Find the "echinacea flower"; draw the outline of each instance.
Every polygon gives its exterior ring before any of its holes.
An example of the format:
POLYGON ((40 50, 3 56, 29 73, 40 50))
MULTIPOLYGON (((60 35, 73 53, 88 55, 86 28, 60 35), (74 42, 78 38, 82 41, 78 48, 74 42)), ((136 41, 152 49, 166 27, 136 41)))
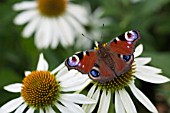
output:
POLYGON ((62 64, 54 70, 50 72, 49 70, 48 72, 48 64, 46 60, 44 59, 43 54, 40 54, 39 62, 38 63, 37 70, 33 71, 26 71, 25 74, 25 78, 23 79, 23 83, 17 83, 9 85, 4 87, 4 89, 10 92, 16 93, 20 93, 20 97, 12 100, 3 105, 0 109, 0 113, 8 113, 14 111, 16 112, 14 113, 21 113, 25 112, 28 113, 32 113, 35 111, 37 111, 41 113, 55 113, 55 110, 52 108, 58 108, 59 111, 63 113, 84 113, 83 109, 78 105, 76 104, 91 104, 95 101, 81 94, 69 93, 69 91, 75 91, 79 90, 83 87, 85 87, 83 83, 89 83, 89 81, 86 77, 79 76, 77 72, 75 71, 70 71, 68 72, 66 67, 62 64), (81 81, 80 78, 81 77, 81 81))
POLYGON ((57 47, 59 42, 61 42, 62 46, 65 47, 70 46, 68 45, 73 45, 75 39, 75 35, 78 33, 79 34, 84 32, 85 31, 83 27, 88 21, 87 18, 87 13, 86 8, 80 5, 74 4, 67 0, 35 0, 33 1, 24 1, 20 3, 15 3, 13 9, 16 11, 22 11, 22 12, 18 14, 14 20, 15 25, 23 25, 27 23, 23 31, 23 37, 28 38, 34 33, 35 33, 35 44, 39 49, 51 47, 51 48, 55 48, 57 47))
MULTIPOLYGON (((94 84, 89 91, 87 95, 89 97, 93 99, 97 102, 100 101, 99 104, 98 110, 97 113, 106 113, 108 112, 112 93, 115 93, 115 109, 116 113, 137 113, 137 111, 133 102, 129 95, 125 89, 125 87, 129 86, 133 94, 149 111, 154 113, 158 113, 157 109, 155 107, 147 97, 136 87, 134 83, 136 78, 140 79, 147 82, 158 84, 164 83, 170 81, 170 79, 164 76, 160 75, 161 71, 161 69, 150 66, 147 66, 145 65, 151 61, 151 58, 146 57, 142 57, 136 58, 142 53, 143 49, 143 47, 144 46, 140 45, 135 49, 134 56, 135 58, 130 70, 122 75, 117 77, 113 80, 105 83, 104 84, 96 82, 93 82, 94 84)), ((83 105, 82 107, 87 113, 91 113, 95 108, 97 104, 97 103, 89 105, 83 105)))

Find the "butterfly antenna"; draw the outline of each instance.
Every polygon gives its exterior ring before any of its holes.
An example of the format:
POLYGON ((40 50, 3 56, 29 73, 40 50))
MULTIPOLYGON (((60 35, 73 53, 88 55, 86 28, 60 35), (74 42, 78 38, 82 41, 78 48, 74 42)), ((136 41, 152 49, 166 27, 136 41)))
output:
POLYGON ((101 34, 100 42, 102 42, 103 32, 104 25, 103 23, 101 34))
POLYGON ((83 34, 81 35, 88 39, 92 41, 93 43, 93 40, 83 34))

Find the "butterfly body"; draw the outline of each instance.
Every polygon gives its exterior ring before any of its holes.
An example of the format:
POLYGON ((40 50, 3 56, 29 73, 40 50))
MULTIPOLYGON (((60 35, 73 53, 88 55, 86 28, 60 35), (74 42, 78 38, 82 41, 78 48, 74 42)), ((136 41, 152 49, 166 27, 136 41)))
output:
POLYGON ((90 50, 82 52, 77 53, 67 59, 66 59, 65 63, 69 70, 70 69, 75 69, 79 71, 84 74, 88 74, 88 75, 92 80, 97 81, 101 83, 104 83, 114 79, 115 78, 125 73, 129 70, 131 69, 131 65, 134 59, 133 53, 136 42, 140 37, 138 31, 128 31, 130 32, 126 32, 123 34, 110 41, 110 42, 105 44, 97 43, 96 46, 97 46, 94 50, 90 50))

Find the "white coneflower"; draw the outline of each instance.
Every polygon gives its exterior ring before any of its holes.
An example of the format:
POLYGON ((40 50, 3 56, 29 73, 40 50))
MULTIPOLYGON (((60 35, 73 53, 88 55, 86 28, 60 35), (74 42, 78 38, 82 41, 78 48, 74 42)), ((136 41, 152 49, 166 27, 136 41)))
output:
POLYGON ((75 35, 78 33, 79 34, 85 32, 83 25, 84 25, 88 22, 87 17, 88 16, 85 7, 78 5, 74 4, 67 0, 36 0, 32 1, 25 1, 20 3, 16 3, 13 8, 16 11, 24 11, 20 13, 19 13, 14 20, 15 25, 23 25, 27 23, 23 31, 23 37, 27 38, 31 36, 34 32, 35 34, 35 44, 39 49, 51 47, 51 48, 55 48, 57 47, 59 42, 64 46, 62 47, 66 47, 73 44, 75 39, 75 35))
POLYGON ((4 89, 10 92, 16 93, 20 93, 20 97, 12 100, 3 105, 0 109, 0 113, 6 113, 10 112, 15 111, 15 113, 33 113, 35 110, 41 113, 55 113, 55 111, 53 108, 57 107, 59 111, 63 113, 84 113, 83 109, 78 105, 75 103, 82 104, 90 104, 94 103, 94 101, 81 94, 67 93, 70 91, 75 91, 79 90, 84 87, 85 83, 89 83, 88 77, 84 77, 77 75, 79 74, 75 71, 70 71, 68 72, 66 67, 62 64, 54 70, 50 72, 49 70, 48 72, 48 64, 46 60, 44 59, 43 54, 41 54, 39 60, 37 68, 37 70, 31 72, 26 70, 25 74, 25 78, 23 79, 23 83, 17 83, 9 85, 4 87, 4 89))
MULTIPOLYGON (((137 57, 141 54, 143 50, 143 46, 141 45, 139 45, 136 49, 134 53, 134 57, 135 57, 134 61, 131 67, 133 67, 129 71, 117 77, 113 80, 109 82, 107 82, 103 84, 97 82, 93 82, 94 84, 90 90, 89 91, 87 95, 89 97, 96 100, 97 101, 99 101, 99 97, 100 97, 100 101, 97 113, 106 113, 108 112, 112 93, 115 93, 115 107, 116 113, 137 113, 137 111, 133 102, 129 95, 125 89, 125 87, 129 86, 131 90, 134 95, 149 111, 154 113, 158 113, 157 109, 155 107, 147 97, 135 86, 134 82, 136 78, 143 80, 147 82, 154 83, 158 84, 163 83, 170 81, 167 77, 161 75, 158 73, 161 73, 161 69, 156 68, 151 66, 147 66, 145 65, 151 61, 151 58, 143 57, 135 58, 137 57), (101 98, 100 96, 101 94, 101 98)), ((83 105, 83 109, 88 113, 91 113, 95 108, 97 104, 98 103, 94 104, 88 105, 83 105)))

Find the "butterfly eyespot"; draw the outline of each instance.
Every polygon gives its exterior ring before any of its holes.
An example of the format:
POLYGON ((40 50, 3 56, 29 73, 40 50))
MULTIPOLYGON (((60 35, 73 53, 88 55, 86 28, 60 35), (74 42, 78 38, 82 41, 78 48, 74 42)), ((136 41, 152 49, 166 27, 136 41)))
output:
POLYGON ((94 77, 99 77, 100 75, 99 71, 98 71, 94 69, 93 68, 90 72, 90 74, 94 77))
POLYGON ((130 31, 125 33, 125 38, 126 40, 131 42, 138 38, 138 35, 136 31, 130 31))
POLYGON ((126 63, 127 62, 131 59, 131 55, 123 55, 123 59, 126 63))
POLYGON ((69 66, 77 66, 79 62, 79 58, 75 55, 71 56, 73 57, 69 57, 68 62, 67 62, 69 66))

